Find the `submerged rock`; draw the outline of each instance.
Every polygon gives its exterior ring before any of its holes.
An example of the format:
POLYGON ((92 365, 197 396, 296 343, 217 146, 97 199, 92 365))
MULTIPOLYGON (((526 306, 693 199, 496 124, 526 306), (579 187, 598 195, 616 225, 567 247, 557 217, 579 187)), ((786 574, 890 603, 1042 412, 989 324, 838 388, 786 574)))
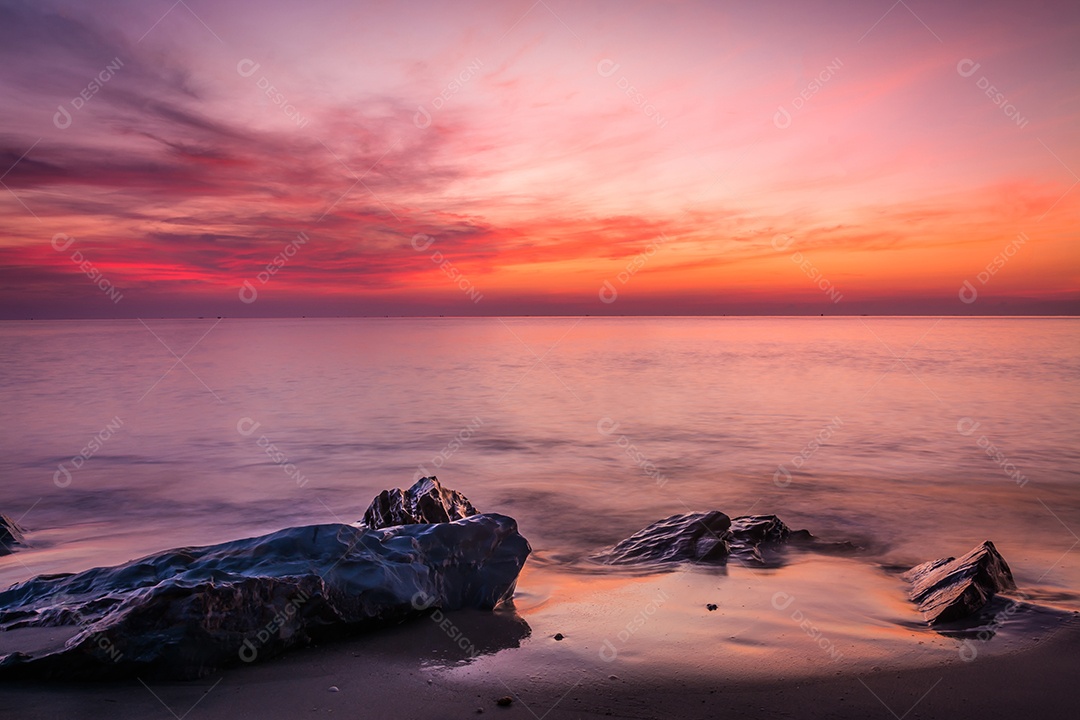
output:
POLYGON ((289 649, 396 622, 425 613, 428 609, 491 608, 512 597, 519 572, 531 550, 512 517, 484 513, 448 523, 403 525, 379 530, 338 523, 297 527, 258 537, 205 547, 169 550, 115 567, 93 569, 78 574, 41 576, 0 592, 0 628, 14 651, 0 657, 0 678, 24 677, 90 679, 134 676, 179 679, 200 677, 224 666, 269 657, 289 649), (18 646, 21 631, 70 625, 70 638, 58 646, 43 648, 30 644, 18 646))
POLYGON ((727 515, 717 510, 704 513, 689 513, 672 516, 644 528, 600 556, 601 561, 610 564, 689 562, 707 562, 722 563, 728 558, 731 520, 727 515))
POLYGON ((444 523, 475 515, 477 511, 462 493, 443 487, 435 476, 421 478, 409 490, 395 489, 382 491, 370 504, 363 517, 362 523, 371 528, 382 528, 400 525, 426 523, 444 523))
POLYGON ((849 543, 823 543, 805 530, 792 530, 775 515, 742 516, 732 519, 716 510, 704 513, 689 513, 672 516, 646 527, 607 551, 599 554, 596 559, 607 564, 656 563, 688 562, 722 564, 732 560, 742 564, 769 567, 779 564, 779 552, 786 546, 795 545, 823 552, 847 552, 857 549, 849 543))
POLYGON ((5 515, 0 514, 0 556, 10 554, 15 547, 23 545, 25 541, 23 530, 16 521, 12 520, 5 515))
POLYGON ((1017 589, 1010 568, 991 541, 986 541, 959 558, 950 557, 927 562, 910 569, 900 577, 912 583, 908 598, 917 604, 925 619, 932 625, 962 619, 978 612, 999 592, 1017 589))

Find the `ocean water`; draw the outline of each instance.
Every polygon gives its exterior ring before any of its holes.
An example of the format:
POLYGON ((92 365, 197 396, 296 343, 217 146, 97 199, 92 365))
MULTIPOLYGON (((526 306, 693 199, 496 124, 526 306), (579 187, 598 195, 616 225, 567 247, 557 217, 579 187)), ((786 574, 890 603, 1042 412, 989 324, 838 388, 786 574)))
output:
POLYGON ((588 555, 671 513, 716 508, 733 515, 768 512, 827 539, 855 541, 871 564, 902 565, 964 552, 985 539, 994 539, 1024 587, 1067 608, 1080 609, 1077 534, 1080 529, 1080 320, 1058 318, 561 318, 232 319, 0 322, 0 512, 20 520, 31 546, 0 559, 3 586, 40 574, 117 563, 168 547, 212 543, 300 524, 357 520, 379 489, 406 486, 424 472, 465 493, 479 509, 514 515, 536 551, 529 563, 552 572, 601 574, 588 555))

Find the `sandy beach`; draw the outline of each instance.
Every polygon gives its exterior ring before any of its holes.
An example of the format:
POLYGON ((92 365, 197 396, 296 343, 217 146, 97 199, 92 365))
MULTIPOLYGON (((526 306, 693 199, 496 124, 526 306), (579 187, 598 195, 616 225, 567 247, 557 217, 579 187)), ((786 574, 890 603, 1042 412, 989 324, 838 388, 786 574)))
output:
POLYGON ((899 581, 871 565, 857 560, 809 557, 773 572, 730 567, 726 572, 679 571, 655 575, 575 576, 541 566, 524 571, 515 604, 492 613, 476 611, 440 612, 398 626, 299 651, 190 682, 131 681, 95 684, 6 684, 0 687, 0 716, 16 718, 222 718, 255 717, 445 718, 484 715, 530 718, 692 718, 739 717, 850 718, 1066 717, 1076 703, 1071 683, 1080 651, 1080 623, 1073 612, 1049 609, 1012 612, 989 642, 945 637, 924 627, 902 596, 887 593, 899 581), (836 589, 832 596, 818 591, 826 582, 836 589), (496 704, 503 697, 513 698, 508 708, 496 704), (705 606, 710 598, 719 605, 712 612, 705 606))

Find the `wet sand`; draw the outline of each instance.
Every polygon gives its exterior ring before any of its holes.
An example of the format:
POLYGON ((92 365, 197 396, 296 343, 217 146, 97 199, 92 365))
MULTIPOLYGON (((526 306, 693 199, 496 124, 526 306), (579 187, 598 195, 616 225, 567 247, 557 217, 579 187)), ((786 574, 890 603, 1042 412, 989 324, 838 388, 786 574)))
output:
POLYGON ((945 637, 926 628, 898 591, 898 579, 861 560, 808 557, 776 570, 679 571, 657 575, 572 574, 540 562, 523 573, 514 607, 490 613, 471 611, 432 615, 399 626, 226 671, 195 682, 132 681, 120 684, 0 684, 0 717, 27 718, 202 718, 273 717, 428 718, 475 717, 478 713, 527 718, 797 717, 806 718, 1063 717, 1075 710, 1074 676, 1080 655, 1080 622, 1074 612, 1053 609, 1010 612, 989 642, 945 637), (498 707, 495 700, 506 695, 514 699, 510 707, 498 707))

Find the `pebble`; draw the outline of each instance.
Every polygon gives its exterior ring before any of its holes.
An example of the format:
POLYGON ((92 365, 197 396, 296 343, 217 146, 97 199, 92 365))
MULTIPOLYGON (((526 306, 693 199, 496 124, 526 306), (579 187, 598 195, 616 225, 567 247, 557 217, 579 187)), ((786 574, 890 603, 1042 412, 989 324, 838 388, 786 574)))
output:
POLYGON ((561 633, 557 633, 553 636, 554 640, 559 641, 563 640, 565 636, 561 633))
POLYGON ((328 689, 329 692, 335 693, 339 692, 339 688, 336 686, 330 686, 328 689))
POLYGON ((509 707, 513 702, 513 698, 510 696, 504 696, 496 699, 496 704, 501 707, 509 707))
POLYGON ((716 604, 710 603, 706 605, 708 611, 714 611, 718 609, 718 605, 716 604))

